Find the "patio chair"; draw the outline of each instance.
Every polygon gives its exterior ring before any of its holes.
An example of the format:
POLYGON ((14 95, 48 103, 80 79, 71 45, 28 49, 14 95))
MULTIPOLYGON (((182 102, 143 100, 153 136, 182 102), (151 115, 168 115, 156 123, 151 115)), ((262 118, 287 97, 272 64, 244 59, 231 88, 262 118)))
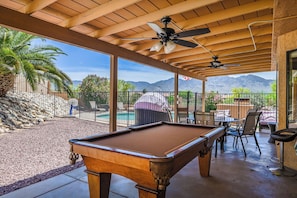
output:
POLYGON ((100 107, 96 104, 96 101, 89 101, 91 108, 91 110, 98 111, 105 111, 105 109, 100 107))
POLYGON ((92 110, 96 110, 97 106, 96 105, 96 101, 89 101, 90 106, 92 110))
POLYGON ((234 129, 230 128, 228 130, 226 133, 227 136, 232 136, 234 137, 233 146, 236 147, 238 142, 238 139, 240 139, 243 149, 245 157, 246 157, 246 152, 242 138, 243 136, 247 137, 248 136, 253 136, 255 140, 257 148, 258 148, 261 155, 261 150, 258 143, 256 136, 256 131, 260 116, 262 112, 248 112, 247 116, 246 117, 242 126, 239 125, 238 127, 234 129))
POLYGON ((214 114, 215 116, 214 112, 207 112, 195 111, 194 114, 194 122, 195 124, 208 125, 215 125, 215 121, 214 114))
MULTIPOLYGON (((215 113, 214 111, 208 112, 195 111, 193 112, 194 116, 194 122, 195 124, 204 125, 209 125, 214 126, 215 124, 215 113)), ((216 140, 215 145, 215 157, 217 157, 217 145, 219 140, 220 142, 220 138, 216 140)))
POLYGON ((124 111, 125 109, 123 103, 124 102, 117 102, 117 109, 120 111, 124 111))
POLYGON ((186 107, 179 107, 177 110, 178 114, 177 112, 178 118, 178 122, 181 123, 188 123, 190 122, 189 117, 188 108, 186 107))

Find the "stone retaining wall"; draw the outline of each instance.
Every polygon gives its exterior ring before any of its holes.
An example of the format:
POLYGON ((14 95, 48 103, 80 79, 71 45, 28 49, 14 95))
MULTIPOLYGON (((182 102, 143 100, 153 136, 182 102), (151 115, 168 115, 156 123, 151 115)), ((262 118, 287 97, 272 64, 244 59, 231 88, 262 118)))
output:
POLYGON ((52 95, 36 93, 32 93, 22 92, 16 93, 8 92, 7 97, 0 97, 0 133, 9 132, 7 131, 21 128, 30 127, 51 118, 55 116, 66 116, 69 112, 69 106, 66 100, 52 95))

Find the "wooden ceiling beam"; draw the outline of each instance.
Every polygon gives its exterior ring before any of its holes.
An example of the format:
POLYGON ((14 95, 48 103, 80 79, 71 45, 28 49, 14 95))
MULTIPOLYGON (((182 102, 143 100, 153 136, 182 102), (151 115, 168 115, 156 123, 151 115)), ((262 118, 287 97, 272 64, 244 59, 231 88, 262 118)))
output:
MULTIPOLYGON (((175 51, 169 54, 162 54, 161 52, 157 54, 157 53, 153 54, 156 56, 157 55, 159 56, 160 54, 164 60, 165 59, 168 60, 172 58, 181 57, 185 56, 190 55, 188 50, 181 50, 183 51, 173 50, 175 51)), ((200 51, 202 49, 200 49, 201 47, 199 45, 194 49, 200 51), (198 50, 199 48, 200 50, 198 50)), ((212 38, 211 40, 212 37, 207 37, 207 33, 205 36, 205 39, 209 39, 211 42, 212 38)), ((232 31, 229 29, 226 29, 225 33, 230 32, 228 31, 232 31)), ((194 54, 196 54, 196 51, 192 50, 190 51, 194 54)), ((213 33, 217 35, 220 33, 214 32, 210 32, 213 33)), ((236 25, 235 26, 235 27, 239 25, 240 23, 236 25)), ((247 31, 247 26, 245 28, 247 31)), ((218 40, 220 39, 218 35, 218 40)), ((197 40, 198 42, 201 40, 197 40)), ((200 43, 204 46, 202 43, 202 42, 200 43)), ((235 31, 235 30, 231 30, 233 31, 235 31)), ((206 48, 207 50, 207 45, 206 48)))
POLYGON ((120 9, 124 8, 128 6, 136 3, 142 0, 128 0, 122 1, 112 0, 114 1, 109 1, 99 6, 89 9, 85 12, 79 14, 75 16, 63 21, 60 23, 58 24, 64 27, 71 28, 75 26, 83 24, 100 17, 113 12, 120 9))
POLYGON ((21 13, 31 14, 37 11, 41 10, 46 7, 54 3, 59 0, 36 0, 29 3, 17 11, 23 12, 21 13))
MULTIPOLYGON (((244 70, 248 68, 253 68, 258 66, 256 65, 263 64, 269 64, 270 67, 271 65, 271 59, 264 59, 260 60, 252 60, 248 62, 243 62, 239 65, 241 66, 229 66, 226 68, 235 70, 237 69, 240 70, 244 70)), ((186 71, 195 72, 195 71, 203 69, 206 72, 210 70, 217 69, 222 69, 220 68, 213 68, 206 66, 195 66, 197 67, 193 67, 190 69, 185 69, 186 71)))
MULTIPOLYGON (((217 59, 223 64, 244 64, 246 62, 256 61, 269 60, 271 59, 271 53, 264 55, 262 54, 258 55, 254 55, 252 58, 252 59, 249 57, 242 58, 244 57, 238 58, 236 56, 232 59, 226 60, 222 60, 221 58, 217 59)), ((212 60, 205 60, 198 63, 191 62, 191 63, 182 67, 179 66, 178 68, 182 68, 183 69, 188 70, 188 68, 192 68, 202 66, 202 67, 209 66, 211 61, 214 61, 212 60)))
POLYGON ((217 76, 228 75, 241 74, 250 73, 261 72, 265 72, 272 71, 271 69, 271 65, 268 64, 268 62, 266 63, 255 64, 254 67, 246 68, 241 68, 236 70, 228 69, 222 69, 218 68, 208 69, 208 71, 203 70, 202 72, 196 71, 192 71, 195 73, 199 74, 204 75, 207 77, 217 76))
POLYGON ((183 29, 189 29, 206 24, 231 18, 259 11, 259 10, 272 9, 273 7, 273 0, 262 0, 250 3, 226 9, 219 11, 214 12, 214 13, 191 19, 181 22, 177 23, 177 25, 183 29))
MULTIPOLYGON (((201 44, 205 47, 207 48, 207 46, 231 41, 244 39, 247 38, 251 38, 251 34, 247 31, 240 31, 242 32, 237 32, 231 33, 227 35, 218 35, 215 37, 207 37, 204 39, 202 39, 198 42, 201 44)), ((160 41, 156 40, 152 40, 151 42, 147 42, 136 45, 129 45, 129 47, 125 47, 128 45, 121 45, 121 46, 126 48, 127 49, 139 52, 139 51, 146 50, 150 49, 154 44, 160 41)), ((258 29, 254 31, 254 34, 258 36, 269 35, 272 37, 272 27, 270 26, 265 26, 265 27, 258 29)), ((184 47, 177 45, 177 46, 174 51, 175 52, 182 51, 186 51, 187 49, 188 48, 184 47)), ((162 50, 157 54, 156 52, 154 55, 155 56, 159 54, 159 55, 163 53, 162 50)), ((188 39, 186 40, 193 41, 189 39, 188 39)), ((164 55, 168 57, 166 54, 164 55)))
POLYGON ((210 0, 206 1, 200 0, 187 0, 189 1, 184 1, 165 8, 159 10, 146 15, 135 18, 125 22, 121 23, 99 30, 96 31, 90 34, 91 36, 99 38, 105 36, 113 34, 130 29, 134 28, 138 26, 146 24, 148 22, 150 22, 160 20, 163 16, 164 18, 164 13, 166 13, 166 15, 172 15, 198 8, 215 3, 220 1, 222 0, 210 0))
MULTIPOLYGON (((218 44, 211 46, 207 48, 212 52, 216 51, 215 55, 220 56, 227 55, 228 52, 230 52, 229 56, 230 55, 238 53, 243 53, 247 51, 251 51, 251 50, 256 51, 258 47, 261 43, 267 43, 271 42, 272 37, 270 36, 264 36, 256 40, 258 40, 262 42, 257 42, 256 45, 257 48, 255 49, 251 40, 252 39, 243 39, 238 41, 234 41, 225 43, 218 44), (245 47, 249 47, 249 50, 244 49, 245 47), (243 50, 240 49, 243 48, 243 50)), ((179 56, 177 55, 178 58, 169 59, 165 59, 172 64, 176 64, 184 62, 196 60, 198 58, 199 60, 199 56, 196 55, 203 50, 203 49, 199 48, 201 49, 190 50, 188 54, 189 54, 188 57, 185 53, 184 56, 179 56)), ((267 48, 271 48, 271 46, 267 46, 267 48)), ((211 57, 213 53, 209 53, 211 57)))
MULTIPOLYGON (((226 35, 219 35, 215 37, 207 37, 204 39, 202 39, 198 42, 201 44, 206 47, 210 45, 213 45, 221 43, 229 42, 231 41, 244 39, 251 38, 252 36, 249 32, 250 31, 242 31, 238 32, 233 32, 229 33, 226 35)), ((272 38, 272 26, 267 26, 260 29, 255 30, 254 32, 253 37, 266 35, 270 35, 272 38)))
POLYGON ((197 74, 191 73, 187 71, 180 69, 174 67, 169 64, 151 58, 111 44, 68 29, 30 16, 4 7, 0 6, 0 25, 23 31, 32 34, 56 40, 62 42, 92 50, 99 52, 110 54, 146 65, 171 72, 177 73, 202 80, 206 77, 197 74))
MULTIPOLYGON (((256 21, 268 21, 272 20, 273 16, 271 15, 264 15, 264 16, 243 20, 239 22, 230 23, 223 25, 218 26, 210 27, 210 33, 205 34, 193 37, 198 41, 200 41, 199 39, 207 38, 211 36, 216 36, 220 34, 224 34, 228 32, 236 31, 241 30, 248 30, 248 25, 255 22, 256 21)), ((147 31, 136 34, 126 37, 125 38, 125 39, 134 38, 150 38, 155 36, 156 34, 154 31, 150 30, 148 31, 147 31)), ((116 44, 123 45, 127 43, 132 43, 138 41, 136 40, 128 40, 114 39, 116 40, 110 42, 116 44)))

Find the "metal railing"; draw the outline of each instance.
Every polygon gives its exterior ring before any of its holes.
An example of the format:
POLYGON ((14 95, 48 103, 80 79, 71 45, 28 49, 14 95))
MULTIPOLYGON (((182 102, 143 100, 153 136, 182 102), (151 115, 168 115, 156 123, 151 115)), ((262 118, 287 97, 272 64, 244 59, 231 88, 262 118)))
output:
MULTIPOLYGON (((70 114, 82 119, 86 119, 100 122, 109 123, 109 101, 110 97, 109 92, 85 93, 76 92, 74 97, 79 102, 72 109, 66 96, 58 92, 49 92, 47 86, 40 85, 38 90, 34 92, 27 91, 26 93, 21 90, 14 89, 13 93, 19 94, 23 97, 38 104, 41 108, 51 112, 53 116, 67 116, 70 114), (93 101, 93 106, 91 105, 91 101, 93 101)), ((276 110, 276 93, 242 93, 238 94, 209 92, 205 94, 205 111, 230 109, 230 116, 237 118, 241 118, 245 116, 248 109, 255 108, 263 110, 276 110)), ((117 125, 129 126, 135 124, 135 113, 134 106, 137 100, 145 93, 136 91, 128 91, 124 92, 118 92, 118 102, 117 125)), ((188 91, 180 91, 178 94, 178 108, 186 108, 190 117, 191 113, 196 110, 202 110, 202 93, 196 93, 188 91)), ((164 96, 173 115, 177 112, 173 112, 174 106, 174 92, 164 91, 154 92, 164 96)))
MULTIPOLYGON (((252 93, 246 94, 214 93, 206 93, 205 111, 230 109, 230 116, 237 118, 243 118, 249 109, 270 110, 276 110, 276 93, 252 93)), ((83 96, 77 93, 78 99, 78 105, 75 109, 76 114, 79 118, 93 120, 95 121, 109 123, 109 93, 103 92, 95 93, 89 94, 89 97, 83 96), (91 106, 90 101, 95 101, 96 105, 95 108, 91 106)), ((118 92, 118 103, 117 124, 125 126, 129 126, 135 124, 135 114, 134 103, 144 94, 143 92, 129 91, 127 92, 118 92)), ((195 110, 202 110, 202 93, 184 92, 179 92, 178 107, 187 108, 190 117, 195 110)), ((174 106, 174 92, 164 92, 157 92, 166 98, 173 116, 175 112, 173 112, 174 106)))

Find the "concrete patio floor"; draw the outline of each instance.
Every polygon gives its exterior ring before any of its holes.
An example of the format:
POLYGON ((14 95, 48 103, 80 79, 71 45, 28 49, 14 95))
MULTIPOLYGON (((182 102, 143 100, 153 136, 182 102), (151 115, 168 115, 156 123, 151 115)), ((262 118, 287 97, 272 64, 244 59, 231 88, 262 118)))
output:
MULTIPOLYGON (((210 177, 202 178, 199 174, 199 169, 197 159, 193 160, 177 173, 171 180, 166 192, 166 197, 171 198, 194 198, 198 197, 207 198, 211 198, 215 197, 226 198, 234 197, 273 198, 283 197, 290 198, 297 198, 297 192, 296 188, 297 180, 297 176, 292 177, 276 176, 269 171, 269 167, 278 167, 279 165, 276 156, 275 145, 267 142, 269 138, 269 133, 257 133, 258 138, 263 155, 259 155, 259 151, 256 148, 253 137, 246 143, 247 156, 245 159, 241 146, 237 149, 232 147, 232 138, 229 137, 223 153, 219 151, 216 159, 213 154, 211 166, 210 177)), ((42 198, 56 198, 58 197, 85 198, 89 197, 87 176, 84 171, 86 167, 82 167, 57 176, 12 192, 1 197, 6 198, 31 198, 35 197, 42 198)), ((126 197, 131 198, 138 197, 138 193, 134 182, 117 175, 113 175, 110 190, 110 198, 121 198, 126 197)))

